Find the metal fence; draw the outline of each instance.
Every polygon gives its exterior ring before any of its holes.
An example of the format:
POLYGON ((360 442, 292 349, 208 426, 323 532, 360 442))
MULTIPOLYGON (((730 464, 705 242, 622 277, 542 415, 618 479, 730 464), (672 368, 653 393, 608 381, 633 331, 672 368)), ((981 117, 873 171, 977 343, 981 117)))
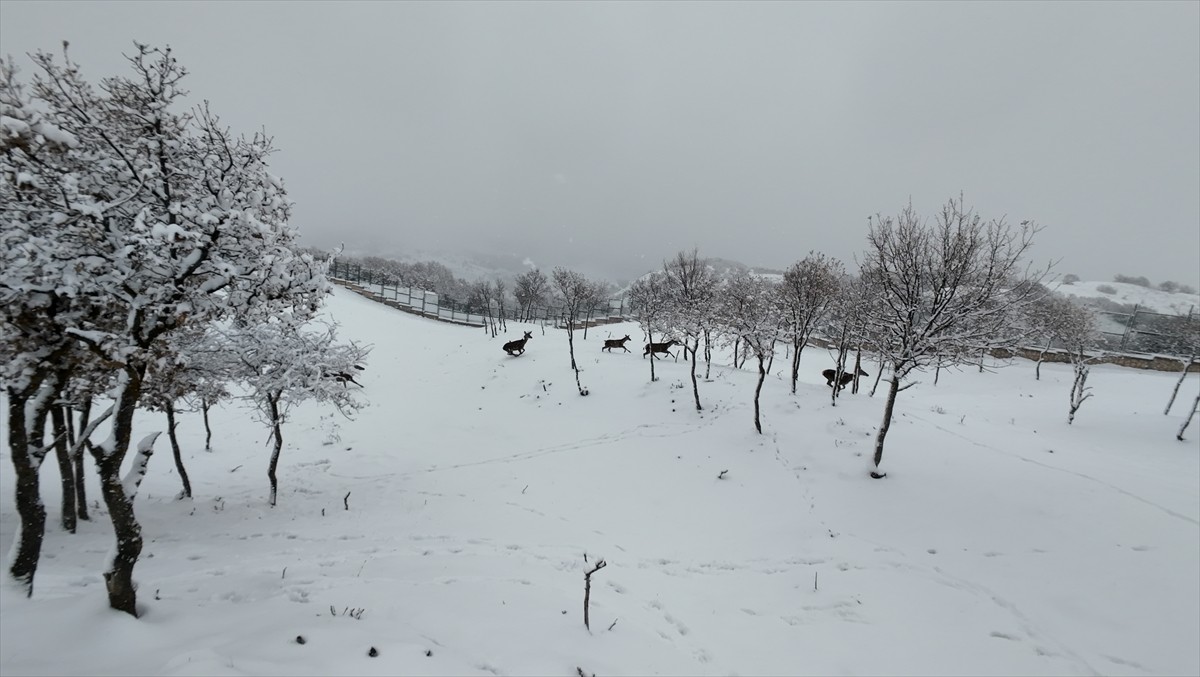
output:
MULTIPOLYGON (((434 319, 477 327, 485 326, 489 319, 551 324, 555 326, 565 326, 565 313, 561 304, 545 304, 524 308, 504 306, 503 311, 495 302, 489 308, 432 291, 403 286, 395 277, 355 264, 335 260, 330 267, 330 276, 336 280, 352 283, 384 302, 410 312, 434 319)), ((624 298, 610 300, 589 309, 581 318, 580 327, 584 324, 596 325, 633 319, 632 312, 624 298)))
POLYGON ((1099 348, 1110 352, 1152 354, 1188 357, 1195 348, 1195 323, 1200 322, 1193 306, 1185 316, 1152 312, 1135 306, 1131 313, 1122 313, 1103 311, 1096 312, 1102 334, 1099 348))

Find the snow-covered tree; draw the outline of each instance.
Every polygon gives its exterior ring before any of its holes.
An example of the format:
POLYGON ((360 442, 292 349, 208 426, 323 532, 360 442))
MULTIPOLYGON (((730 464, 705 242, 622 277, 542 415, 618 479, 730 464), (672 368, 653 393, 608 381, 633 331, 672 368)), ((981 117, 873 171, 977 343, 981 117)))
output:
POLYGON ((1076 414, 1083 402, 1092 396, 1091 389, 1085 385, 1092 364, 1103 355, 1100 351, 1095 350, 1099 337, 1095 316, 1092 310, 1062 296, 1055 304, 1055 318, 1052 328, 1055 340, 1061 344, 1067 353, 1073 368, 1074 375, 1072 388, 1070 393, 1069 424, 1073 423, 1076 414))
POLYGON ((220 344, 220 354, 225 357, 229 376, 243 385, 259 419, 270 428, 273 447, 267 473, 270 485, 269 504, 276 506, 278 485, 276 470, 283 445, 283 425, 293 407, 302 402, 310 400, 334 406, 342 414, 348 416, 364 404, 356 395, 360 386, 354 377, 370 350, 354 343, 338 344, 335 325, 312 323, 309 329, 296 322, 277 320, 239 327, 219 333, 212 340, 220 344))
POLYGON ((776 343, 781 336, 784 317, 780 307, 776 283, 744 271, 737 271, 726 280, 720 290, 721 301, 718 313, 724 335, 730 339, 740 341, 746 351, 756 357, 759 375, 754 394, 754 424, 758 433, 762 433, 760 410, 760 394, 767 372, 768 361, 773 357, 776 343))
POLYGON ((685 353, 690 353, 690 371, 694 400, 697 411, 702 411, 698 390, 696 368, 701 342, 712 333, 715 324, 717 276, 707 260, 698 257, 698 250, 694 249, 689 252, 680 252, 672 259, 665 262, 663 269, 670 309, 668 321, 674 333, 683 337, 685 353))
MULTIPOLYGON (((648 344, 654 342, 654 335, 665 331, 669 324, 671 303, 666 276, 662 271, 656 271, 637 280, 630 286, 629 297, 631 310, 637 315, 638 321, 646 335, 648 344)), ((650 366, 651 382, 657 381, 653 356, 651 353, 650 366)), ((649 353, 649 344, 645 350, 649 353)))
POLYGON ((811 251, 806 258, 791 265, 785 272, 779 290, 780 301, 788 335, 792 344, 791 393, 796 393, 801 353, 814 332, 820 327, 838 299, 844 274, 842 262, 811 251))
POLYGON ((1031 273, 1022 262, 1039 228, 1026 221, 1015 228, 1001 220, 986 222, 964 205, 961 197, 947 202, 933 224, 928 226, 909 204, 896 218, 879 216, 869 227, 868 246, 859 270, 862 278, 873 289, 878 301, 870 307, 865 324, 879 338, 877 347, 891 366, 891 380, 882 422, 876 437, 872 477, 884 477, 879 468, 898 393, 916 382, 901 383, 920 367, 961 364, 977 355, 980 347, 1011 341, 1010 327, 1015 313, 1038 298, 1036 288, 1046 272, 1031 273))
POLYGON ((1035 380, 1040 380, 1040 368, 1044 360, 1045 354, 1050 350, 1057 334, 1057 327, 1061 309, 1067 299, 1042 288, 1039 292, 1039 298, 1027 306, 1021 316, 1025 326, 1026 334, 1030 339, 1036 340, 1042 345, 1035 368, 1035 380))
MULTIPOLYGON (((866 320, 871 304, 875 302, 875 296, 864 278, 844 274, 839 278, 837 291, 826 316, 825 333, 832 342, 835 353, 834 361, 835 383, 841 383, 843 374, 853 374, 853 386, 851 392, 856 394, 858 387, 862 346, 870 341, 866 320), (854 369, 847 369, 847 361, 852 348, 857 348, 854 369)), ((831 388, 831 402, 835 407, 842 387, 831 388)))
MULTIPOLYGON (((235 316, 252 325, 285 311, 299 317, 314 314, 328 289, 321 264, 292 252, 297 233, 287 226, 290 207, 281 181, 266 171, 272 141, 263 135, 235 139, 204 106, 193 114, 174 112, 183 94, 178 85, 186 73, 168 50, 139 45, 129 59, 132 75, 104 79, 97 90, 82 78, 78 65, 68 59, 61 65, 47 53, 33 56, 38 70, 27 106, 14 85, 5 85, 4 141, 4 278, 1 302, 6 308, 3 351, 16 363, 34 367, 5 385, 22 405, 33 401, 10 444, 20 457, 35 460, 43 441, 26 433, 43 424, 37 403, 61 387, 62 378, 36 365, 73 365, 68 355, 103 366, 116 376, 108 395, 114 402, 107 439, 90 447, 116 538, 115 554, 105 575, 111 607, 137 615, 132 571, 142 548, 141 530, 133 510, 133 494, 153 450, 153 435, 139 443, 133 474, 122 481, 121 468, 132 442, 132 418, 155 361, 169 359, 166 337, 183 326, 235 316), (34 346, 28 340, 31 321, 45 334, 34 346)), ((25 565, 10 569, 15 577, 32 579, 32 569, 25 565)))

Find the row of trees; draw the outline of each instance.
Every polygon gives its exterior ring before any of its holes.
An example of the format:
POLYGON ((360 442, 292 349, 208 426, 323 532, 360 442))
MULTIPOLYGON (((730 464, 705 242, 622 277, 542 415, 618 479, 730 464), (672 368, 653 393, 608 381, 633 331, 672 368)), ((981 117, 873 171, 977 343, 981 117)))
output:
POLYGON ((35 54, 32 82, 22 82, 12 61, 0 60, 0 372, 7 399, 8 444, 16 478, 15 498, 21 523, 8 573, 31 596, 44 533, 46 513, 39 493, 39 470, 47 453, 55 448, 64 479, 64 522, 88 517, 82 480, 84 450, 93 458, 116 543, 104 575, 110 606, 137 616, 133 571, 143 544, 133 504, 159 432, 134 438, 134 414, 139 408, 164 412, 185 497, 192 492, 174 434, 176 409, 194 401, 203 411, 236 390, 251 400, 276 441, 269 468, 272 504, 276 493, 275 473, 288 407, 307 398, 322 399, 347 412, 358 406, 349 385, 367 350, 337 343, 333 326, 312 327, 328 288, 324 262, 296 251, 297 232, 287 225, 291 208, 282 181, 267 170, 273 141, 263 134, 235 137, 205 105, 183 111, 181 82, 187 74, 169 51, 138 44, 129 59, 131 74, 88 83, 64 45, 62 63, 46 52, 35 54), (132 449, 136 457, 124 477, 120 469, 132 449), (98 444, 90 439, 102 424, 109 430, 98 444), (92 401, 113 403, 97 414, 92 401))
MULTIPOLYGON (((1067 356, 1074 373, 1068 401, 1068 424, 1092 393, 1087 381, 1091 366, 1104 355, 1096 348, 1100 334, 1094 311, 1045 287, 1052 266, 1032 267, 1024 260, 1039 228, 1027 221, 1014 226, 1000 220, 986 221, 965 205, 961 197, 949 200, 930 224, 908 205, 895 217, 880 215, 872 219, 858 277, 846 273, 841 262, 813 252, 778 276, 757 275, 745 270, 718 271, 695 250, 680 253, 632 285, 628 296, 648 341, 679 343, 690 366, 693 399, 697 411, 702 411, 698 370, 701 354, 708 379, 714 345, 732 349, 735 368, 754 357, 759 377, 754 390, 754 426, 762 433, 760 400, 763 384, 781 345, 790 356, 790 385, 795 394, 802 349, 818 334, 836 351, 834 380, 841 383, 843 373, 859 375, 863 349, 877 354, 881 368, 875 379, 877 386, 885 366, 890 375, 883 418, 875 440, 873 477, 883 477, 879 469, 898 393, 917 384, 915 374, 933 372, 935 384, 940 370, 973 363, 984 369, 983 356, 1044 342, 1034 373, 1039 380, 1042 361, 1052 346, 1067 356), (851 352, 857 352, 852 370, 847 365, 851 352)), ((1193 321, 1182 340, 1189 353, 1167 407, 1168 412, 1200 345, 1199 323, 1193 321)), ((569 322, 579 321, 578 304, 570 304, 569 322)), ((650 381, 657 380, 653 358, 650 362, 650 381)), ((831 389, 834 406, 841 389, 831 389)), ((588 300, 603 301, 598 290, 588 300)))
MULTIPOLYGON (((898 393, 916 384, 912 377, 922 369, 949 367, 975 361, 982 351, 1020 344, 1033 330, 1029 313, 1049 295, 1042 283, 1050 268, 1029 269, 1024 260, 1037 229, 1031 222, 1012 227, 1002 221, 986 221, 965 206, 961 198, 950 200, 929 224, 909 205, 895 217, 877 216, 871 222, 858 277, 847 275, 841 262, 815 253, 789 267, 779 280, 738 270, 722 278, 694 251, 677 255, 659 270, 636 281, 630 291, 631 304, 650 340, 668 336, 680 342, 691 363, 692 392, 697 411, 702 409, 697 373, 699 355, 704 354, 707 377, 713 344, 733 349, 735 367, 753 357, 759 374, 754 393, 754 425, 761 434, 760 398, 762 386, 780 344, 789 346, 791 390, 795 392, 801 352, 816 332, 824 335, 837 350, 836 376, 840 379, 852 348, 873 350, 891 374, 882 422, 876 436, 873 476, 882 477, 879 468, 898 393)), ((1047 317, 1042 327, 1046 332, 1065 333, 1047 317)), ((831 394, 836 405, 837 388, 831 394)))

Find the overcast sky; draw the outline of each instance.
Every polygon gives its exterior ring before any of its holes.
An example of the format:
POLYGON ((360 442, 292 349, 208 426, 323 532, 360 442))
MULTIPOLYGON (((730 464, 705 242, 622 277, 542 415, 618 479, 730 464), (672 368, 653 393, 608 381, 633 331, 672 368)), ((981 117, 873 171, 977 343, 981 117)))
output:
POLYGON ((191 74, 185 83, 194 100, 206 99, 235 131, 268 130, 280 148, 272 168, 286 180, 305 244, 385 251, 461 247, 620 276, 641 273, 681 248, 780 269, 814 249, 850 262, 863 248, 869 214, 895 214, 909 199, 927 216, 961 190, 982 215, 1043 224, 1035 257, 1063 259, 1057 271, 1100 280, 1121 273, 1200 286, 1200 2, 913 3, 331 2, 3 2, 0 6, 0 51, 28 65, 25 53, 70 41, 72 54, 92 79, 122 71, 133 40, 171 46, 191 74))

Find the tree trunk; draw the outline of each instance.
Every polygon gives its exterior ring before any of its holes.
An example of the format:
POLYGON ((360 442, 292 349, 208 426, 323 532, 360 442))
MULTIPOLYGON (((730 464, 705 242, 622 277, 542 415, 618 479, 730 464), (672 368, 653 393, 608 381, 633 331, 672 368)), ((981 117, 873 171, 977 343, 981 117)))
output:
POLYGON ((1070 407, 1068 421, 1069 425, 1073 424, 1073 418, 1083 402, 1090 397, 1085 386, 1089 370, 1086 364, 1077 361, 1075 364, 1075 377, 1070 396, 1070 407))
POLYGON ((740 339, 735 339, 734 347, 733 352, 733 366, 736 368, 740 368, 738 359, 739 353, 740 339))
POLYGON ((860 346, 856 352, 856 357, 854 371, 854 377, 852 383, 852 394, 858 394, 860 385, 861 362, 862 352, 860 346))
POLYGON ((176 423, 174 406, 172 402, 168 402, 165 406, 165 410, 169 424, 168 435, 172 448, 175 464, 180 476, 182 483, 182 491, 179 498, 192 498, 192 490, 187 472, 186 472, 176 434, 176 423))
POLYGON ((1169 401, 1168 402, 1164 411, 1164 415, 1167 415, 1172 407, 1180 387, 1186 378, 1189 368, 1196 357, 1196 353, 1193 349, 1193 351, 1183 366, 1179 379, 1176 383, 1169 401))
POLYGON ((893 374, 888 393, 883 419, 875 441, 874 464, 875 468, 871 473, 871 477, 878 479, 886 476, 886 473, 880 473, 879 468, 882 458, 885 440, 893 416, 895 403, 899 389, 899 382, 900 378, 897 370, 893 367, 893 374))
POLYGON ((754 409, 755 415, 754 420, 756 429, 759 434, 763 434, 760 419, 760 395, 767 371, 765 367, 765 362, 762 355, 758 355, 759 376, 755 391, 754 402, 754 409))
POLYGON ((1184 433, 1197 413, 1200 408, 1200 394, 1198 394, 1191 408, 1191 411, 1179 430, 1177 436, 1177 440, 1182 441, 1184 440, 1184 433))
POLYGON ((700 401, 698 393, 698 384, 696 372, 697 364, 697 352, 699 348, 700 339, 697 335, 693 348, 691 348, 691 378, 695 403, 697 411, 702 411, 702 407, 700 401))
MULTIPOLYGON (((655 373, 655 365, 654 367, 655 359, 654 354, 652 350, 649 351, 650 363, 651 381, 653 384, 657 379, 655 373)), ((647 341, 652 347, 653 343, 652 332, 647 329, 647 341)))
POLYGON ((884 361, 881 356, 880 364, 877 369, 877 374, 871 391, 869 394, 870 397, 873 397, 876 391, 882 375, 884 371, 885 365, 884 361))
POLYGON ((1035 380, 1040 381, 1040 368, 1044 360, 1044 356, 1051 346, 1052 338, 1047 340, 1046 345, 1039 354, 1035 369, 1035 380))
POLYGON ((51 407, 50 415, 54 439, 53 443, 59 468, 62 493, 61 502, 61 524, 64 530, 72 534, 76 533, 77 519, 75 502, 76 498, 75 487, 74 468, 70 455, 66 421, 64 413, 65 405, 56 404, 51 407))
POLYGON ((19 392, 9 388, 7 392, 8 400, 8 441, 15 472, 15 501, 20 521, 14 541, 13 553, 9 565, 10 576, 24 589, 27 597, 32 597, 34 577, 40 557, 40 552, 44 537, 46 512, 41 500, 38 472, 43 457, 36 452, 41 448, 45 418, 44 412, 39 425, 36 412, 39 398, 35 389, 33 398, 28 396, 29 391, 19 392), (26 419, 27 405, 33 417, 26 419))
MULTIPOLYGON (((65 383, 68 372, 42 366, 37 368, 26 388, 20 391, 7 387, 10 456, 15 470, 15 501, 20 521, 12 546, 9 570, 14 580, 31 597, 45 531, 46 512, 40 496, 39 470, 48 450, 44 440, 47 418, 65 383)), ((54 364, 62 355, 62 351, 56 351, 47 358, 46 364, 54 364)))
POLYGON ((154 436, 147 438, 149 446, 144 449, 139 445, 139 463, 135 463, 130 485, 123 483, 120 475, 121 465, 131 443, 132 421, 140 395, 144 366, 125 366, 120 372, 121 381, 115 401, 111 435, 103 444, 90 446, 99 475, 101 490, 114 531, 115 551, 108 570, 104 574, 110 607, 137 617, 136 590, 132 580, 132 573, 142 548, 141 529, 133 509, 133 501, 142 476, 135 474, 139 467, 143 473, 152 450, 154 436))
MULTIPOLYGON (((86 440, 80 440, 79 448, 75 448, 73 456, 77 515, 80 520, 90 521, 87 507, 86 484, 84 470, 84 463, 85 449, 89 448, 90 442, 86 440)), ((79 428, 79 435, 82 436, 88 425, 92 403, 91 397, 86 397, 83 402, 80 413, 79 428)))
POLYGON ((205 449, 206 452, 211 452, 211 441, 212 433, 209 420, 209 410, 211 405, 206 398, 202 398, 201 403, 203 420, 206 434, 205 449))
POLYGON ((270 484, 270 492, 269 503, 273 507, 277 504, 277 479, 276 472, 282 445, 281 423, 278 405, 282 392, 267 393, 267 402, 272 425, 272 435, 274 439, 274 445, 268 469, 268 476, 270 484))
POLYGON ((837 344, 837 355, 835 363, 835 370, 834 385, 832 386, 831 401, 832 406, 836 406, 837 399, 842 388, 841 384, 843 375, 845 372, 845 363, 848 352, 849 332, 848 325, 843 325, 837 344))
POLYGON ((567 328, 570 355, 571 359, 571 368, 577 372, 578 370, 573 348, 573 323, 568 319, 567 328))
POLYGON ((709 330, 705 330, 704 334, 705 350, 704 348, 706 366, 705 377, 706 381, 710 379, 711 361, 711 339, 709 330))
POLYGON ((797 391, 797 386, 800 361, 800 355, 802 346, 798 338, 793 338, 793 351, 791 367, 791 394, 795 395, 797 391))

